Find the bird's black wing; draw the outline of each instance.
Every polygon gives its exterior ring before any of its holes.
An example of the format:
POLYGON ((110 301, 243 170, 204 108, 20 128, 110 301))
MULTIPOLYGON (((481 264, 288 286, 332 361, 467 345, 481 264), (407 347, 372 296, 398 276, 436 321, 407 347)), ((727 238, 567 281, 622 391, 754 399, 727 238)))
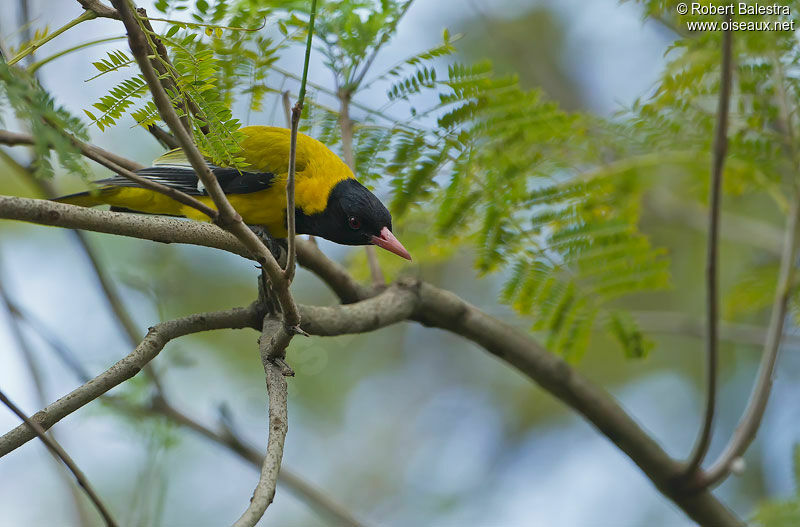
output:
MULTIPOLYGON (((189 167, 174 165, 158 165, 136 171, 136 174, 153 181, 176 189, 187 194, 197 196, 208 195, 193 169, 189 167)), ((269 188, 274 180, 274 174, 242 171, 234 168, 220 167, 210 164, 209 167, 218 180, 223 191, 227 194, 238 194, 251 193, 269 188)), ((142 187, 138 183, 122 176, 116 175, 112 177, 95 182, 100 185, 120 187, 142 187)))

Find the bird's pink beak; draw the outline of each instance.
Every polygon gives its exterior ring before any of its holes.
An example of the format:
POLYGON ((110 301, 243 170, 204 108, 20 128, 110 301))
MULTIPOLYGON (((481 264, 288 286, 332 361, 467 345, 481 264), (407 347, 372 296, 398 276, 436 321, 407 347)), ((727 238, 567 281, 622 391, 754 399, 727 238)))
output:
POLYGON ((379 236, 373 236, 370 238, 370 242, 399 256, 410 261, 412 260, 411 256, 400 242, 387 227, 383 227, 379 236))

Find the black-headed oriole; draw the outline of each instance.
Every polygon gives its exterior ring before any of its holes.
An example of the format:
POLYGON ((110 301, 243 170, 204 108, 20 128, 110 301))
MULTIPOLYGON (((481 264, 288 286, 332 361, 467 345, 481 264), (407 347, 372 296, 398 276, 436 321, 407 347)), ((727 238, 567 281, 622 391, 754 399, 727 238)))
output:
MULTIPOLYGON (((409 260, 411 256, 393 234, 391 214, 376 196, 356 180, 351 170, 342 160, 322 143, 303 134, 298 134, 296 160, 295 200, 296 233, 318 236, 340 244, 351 245, 374 244, 409 260)), ((264 226, 274 238, 286 238, 286 184, 288 169, 290 134, 288 129, 263 126, 249 126, 241 129, 245 136, 241 144, 241 154, 248 166, 246 171, 208 164, 229 200, 247 224, 264 226)), ((141 187, 136 183, 119 175, 95 182, 99 190, 61 197, 56 201, 83 206, 110 205, 116 209, 153 214, 179 216, 200 220, 208 219, 205 215, 160 193, 141 187)), ((180 149, 169 152, 156 160, 153 166, 136 171, 138 175, 177 189, 213 207, 213 203, 180 149)))

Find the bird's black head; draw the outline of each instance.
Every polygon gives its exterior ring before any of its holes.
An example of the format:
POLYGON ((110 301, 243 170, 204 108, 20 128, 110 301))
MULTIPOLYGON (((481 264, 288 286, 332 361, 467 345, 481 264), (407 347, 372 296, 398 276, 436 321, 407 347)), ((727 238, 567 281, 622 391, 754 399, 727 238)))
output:
POLYGON ((356 180, 351 177, 337 183, 331 191, 325 210, 320 213, 307 215, 300 208, 296 208, 296 230, 298 234, 308 234, 321 237, 340 244, 349 245, 362 245, 375 244, 400 256, 410 260, 410 255, 392 233, 392 221, 391 214, 376 196, 356 180))

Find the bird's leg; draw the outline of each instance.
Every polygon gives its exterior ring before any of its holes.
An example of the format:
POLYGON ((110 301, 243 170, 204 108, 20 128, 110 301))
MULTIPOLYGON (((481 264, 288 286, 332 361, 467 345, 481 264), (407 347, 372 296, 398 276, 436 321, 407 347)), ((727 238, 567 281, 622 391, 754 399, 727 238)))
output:
POLYGON ((262 306, 264 314, 270 314, 274 315, 280 311, 279 306, 274 297, 269 279, 265 271, 261 268, 258 284, 258 303, 262 306))
POLYGON ((281 267, 284 267, 286 263, 287 247, 286 240, 273 238, 265 227, 260 225, 249 225, 250 228, 259 238, 270 251, 281 267))
MULTIPOLYGON (((250 229, 255 233, 268 249, 281 267, 285 265, 287 252, 285 240, 278 240, 272 237, 264 226, 257 225, 249 225, 250 229)), ((269 279, 263 268, 259 265, 258 267, 261 271, 259 278, 258 297, 259 303, 263 306, 265 313, 270 313, 274 314, 280 311, 279 306, 274 297, 269 279)))

